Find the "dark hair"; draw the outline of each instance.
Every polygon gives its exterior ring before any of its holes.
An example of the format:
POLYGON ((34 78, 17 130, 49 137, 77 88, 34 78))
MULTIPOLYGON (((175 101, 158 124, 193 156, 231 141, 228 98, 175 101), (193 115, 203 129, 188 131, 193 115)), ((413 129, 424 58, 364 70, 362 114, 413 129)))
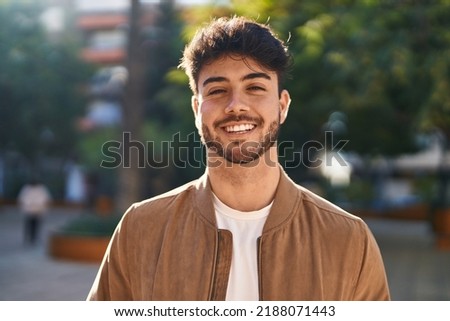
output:
POLYGON ((181 60, 180 67, 184 69, 189 78, 190 86, 194 93, 198 92, 197 84, 200 70, 204 65, 222 57, 226 55, 235 54, 239 55, 245 58, 251 58, 261 65, 261 66, 277 73, 279 89, 281 92, 281 87, 292 61, 286 45, 279 39, 268 26, 256 22, 243 17, 237 17, 227 18, 224 17, 214 20, 208 25, 198 31, 192 40, 185 48, 183 56, 181 60))

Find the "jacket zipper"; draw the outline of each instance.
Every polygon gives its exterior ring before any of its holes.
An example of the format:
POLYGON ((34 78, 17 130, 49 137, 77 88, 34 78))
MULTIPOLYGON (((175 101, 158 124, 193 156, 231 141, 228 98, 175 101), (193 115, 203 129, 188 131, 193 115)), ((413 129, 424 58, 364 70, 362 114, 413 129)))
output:
POLYGON ((210 285, 209 293, 208 297, 208 301, 212 301, 212 297, 214 293, 214 283, 216 271, 217 264, 217 260, 219 245, 219 231, 216 232, 215 241, 215 248, 213 264, 213 270, 211 274, 210 285))
POLYGON ((262 269, 261 254, 261 246, 262 242, 261 241, 261 237, 258 237, 257 242, 257 259, 258 285, 259 301, 262 301, 263 299, 262 280, 262 272, 261 267, 262 269))

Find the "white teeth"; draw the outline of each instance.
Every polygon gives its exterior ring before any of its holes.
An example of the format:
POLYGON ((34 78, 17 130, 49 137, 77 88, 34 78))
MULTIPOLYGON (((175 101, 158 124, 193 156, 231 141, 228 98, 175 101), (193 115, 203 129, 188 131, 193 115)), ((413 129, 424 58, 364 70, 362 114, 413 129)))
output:
POLYGON ((240 124, 242 125, 226 126, 225 129, 228 132, 239 132, 251 130, 256 126, 252 124, 240 124))

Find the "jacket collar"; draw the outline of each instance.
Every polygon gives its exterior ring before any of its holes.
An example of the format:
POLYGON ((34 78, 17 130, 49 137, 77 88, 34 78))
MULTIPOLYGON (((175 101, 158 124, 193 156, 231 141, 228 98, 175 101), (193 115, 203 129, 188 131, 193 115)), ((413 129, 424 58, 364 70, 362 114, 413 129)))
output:
POLYGON ((283 168, 279 164, 280 172, 280 179, 277 188, 273 204, 269 215, 266 222, 263 230, 263 234, 268 233, 273 230, 277 228, 285 222, 294 214, 294 210, 298 205, 300 199, 299 196, 299 191, 296 185, 288 176, 285 172, 283 168))
MULTIPOLYGON (((279 165, 281 176, 277 188, 273 205, 264 227, 263 234, 267 233, 283 224, 292 214, 299 200, 298 194, 299 192, 294 182, 288 177, 283 168, 279 165)), ((195 185, 196 190, 195 195, 195 200, 198 213, 212 226, 217 227, 213 202, 212 192, 207 172, 205 172, 197 181, 195 185)))
POLYGON ((213 197, 211 188, 210 183, 208 177, 207 170, 196 182, 195 187, 196 191, 194 196, 197 210, 201 217, 206 220, 206 222, 216 228, 217 226, 215 215, 215 212, 213 204, 213 197))

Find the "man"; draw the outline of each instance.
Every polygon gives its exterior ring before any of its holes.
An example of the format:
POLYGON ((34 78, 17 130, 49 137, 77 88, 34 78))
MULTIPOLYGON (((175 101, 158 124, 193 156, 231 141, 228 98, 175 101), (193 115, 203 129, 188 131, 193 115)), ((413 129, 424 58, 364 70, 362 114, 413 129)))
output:
POLYGON ((201 178, 160 196, 132 205, 124 216, 113 237, 88 298, 92 300, 388 300, 389 293, 382 259, 374 238, 362 220, 349 214, 292 182, 278 163, 276 141, 280 125, 286 120, 290 101, 289 93, 282 89, 282 81, 291 61, 286 46, 276 38, 268 27, 243 18, 236 17, 229 19, 221 18, 199 31, 185 50, 181 65, 189 76, 193 94, 192 103, 196 125, 207 149, 207 170, 201 178))
POLYGON ((18 195, 18 204, 22 213, 24 213, 24 238, 25 244, 33 245, 38 241, 43 217, 47 214, 51 200, 51 196, 49 191, 46 186, 39 182, 36 178, 32 178, 29 183, 23 186, 18 195))

